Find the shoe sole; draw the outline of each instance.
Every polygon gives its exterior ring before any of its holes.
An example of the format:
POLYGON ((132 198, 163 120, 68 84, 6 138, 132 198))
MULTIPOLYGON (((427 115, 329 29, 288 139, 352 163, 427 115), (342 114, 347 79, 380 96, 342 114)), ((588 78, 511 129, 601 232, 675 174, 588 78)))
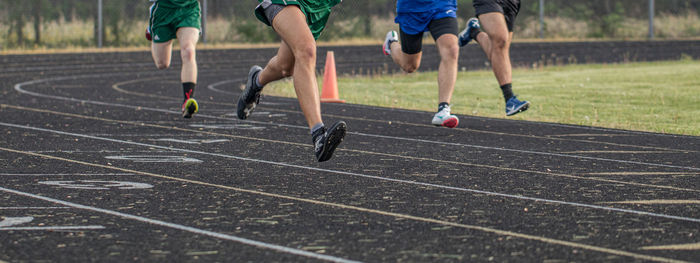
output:
POLYGON ((457 117, 453 117, 443 121, 443 122, 438 124, 434 123, 433 124, 433 125, 438 126, 442 126, 450 128, 454 128, 458 126, 459 122, 459 120, 457 117))
POLYGON ((506 116, 512 116, 518 113, 526 111, 529 107, 530 103, 528 102, 523 105, 522 105, 518 108, 514 110, 509 113, 506 114, 506 116))
POLYGON ((183 112, 183 117, 186 118, 192 118, 192 117, 198 110, 198 103, 193 99, 188 99, 186 102, 185 109, 183 112))
POLYGON ((248 76, 246 84, 246 89, 242 92, 237 104, 237 115, 239 119, 246 119, 257 105, 257 98, 250 103, 245 103, 245 95, 249 94, 252 90, 253 85, 252 80, 253 82, 251 75, 255 74, 254 73, 262 70, 262 68, 258 66, 253 66, 250 70, 248 76))
POLYGON ((343 140, 346 133, 347 125, 342 121, 335 124, 330 128, 328 132, 328 136, 325 141, 322 153, 318 159, 318 162, 323 162, 328 160, 333 156, 334 151, 337 147, 343 140))

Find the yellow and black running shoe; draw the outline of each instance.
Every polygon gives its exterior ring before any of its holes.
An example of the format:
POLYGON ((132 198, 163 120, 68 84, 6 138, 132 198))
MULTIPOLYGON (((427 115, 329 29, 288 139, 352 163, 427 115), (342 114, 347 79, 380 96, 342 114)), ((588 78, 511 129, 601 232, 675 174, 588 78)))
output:
POLYGON ((197 111, 198 113, 198 104, 196 100, 192 98, 189 98, 183 103, 182 108, 183 117, 186 118, 191 118, 197 111))

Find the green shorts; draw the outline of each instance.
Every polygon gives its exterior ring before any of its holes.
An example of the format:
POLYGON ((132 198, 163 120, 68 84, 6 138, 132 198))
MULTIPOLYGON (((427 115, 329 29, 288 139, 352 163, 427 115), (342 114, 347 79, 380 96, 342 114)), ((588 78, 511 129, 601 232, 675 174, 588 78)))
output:
POLYGON ((257 0, 261 3, 255 10, 255 14, 258 19, 269 26, 272 26, 271 21, 269 21, 263 9, 271 4, 287 6, 288 5, 295 5, 299 7, 306 17, 307 23, 315 39, 318 38, 325 27, 331 12, 331 8, 341 2, 343 0, 257 0))
POLYGON ((196 2, 186 7, 178 8, 171 8, 160 6, 158 2, 157 2, 152 5, 150 9, 149 30, 152 36, 153 42, 158 43, 163 43, 171 40, 177 38, 176 31, 182 27, 191 27, 199 29, 201 32, 201 16, 199 2, 196 2))

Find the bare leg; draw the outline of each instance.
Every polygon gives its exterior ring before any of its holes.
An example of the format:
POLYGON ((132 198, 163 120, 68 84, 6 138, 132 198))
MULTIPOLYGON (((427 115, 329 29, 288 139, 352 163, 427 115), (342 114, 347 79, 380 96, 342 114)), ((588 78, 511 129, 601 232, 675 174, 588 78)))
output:
POLYGON ((290 64, 293 64, 293 71, 286 74, 293 74, 295 91, 301 107, 310 129, 317 124, 322 123, 318 86, 315 73, 316 57, 316 42, 306 22, 305 16, 297 6, 289 5, 279 12, 273 21, 273 27, 283 40, 283 44, 281 46, 277 56, 270 60, 270 65, 266 66, 264 75, 260 77, 261 84, 279 77, 284 76, 286 72, 284 68, 290 64), (289 56, 289 50, 293 56, 289 56))
POLYGON ((277 55, 270 59, 270 60, 263 70, 258 75, 258 80, 262 86, 263 86, 271 82, 292 76, 294 72, 295 59, 292 50, 286 42, 282 41, 279 49, 278 50, 277 55))
POLYGON ((402 51, 399 41, 390 43, 391 52, 391 56, 394 62, 402 68, 406 73, 411 73, 417 70, 420 66, 421 59, 422 55, 422 51, 415 54, 407 54, 402 51))
POLYGON ((436 41, 438 50, 440 54, 441 59, 438 71, 439 102, 445 102, 450 103, 451 97, 454 90, 457 74, 459 50, 457 35, 443 34, 436 41))
POLYGON ((499 85, 507 84, 512 82, 512 68, 509 54, 509 50, 512 39, 513 33, 509 32, 503 14, 495 12, 480 15, 479 19, 482 29, 485 34, 478 34, 476 39, 488 57, 491 62, 493 71, 495 76, 498 81, 499 85))
POLYGON ((199 30, 195 28, 189 27, 182 27, 177 30, 177 37, 180 44, 181 56, 182 61, 181 80, 184 83, 188 82, 195 83, 197 82, 197 74, 198 72, 196 60, 196 45, 198 41, 199 37, 199 30))
POLYGON ((165 69, 169 67, 171 62, 172 40, 167 42, 161 43, 152 42, 151 49, 152 56, 156 66, 159 69, 165 69))

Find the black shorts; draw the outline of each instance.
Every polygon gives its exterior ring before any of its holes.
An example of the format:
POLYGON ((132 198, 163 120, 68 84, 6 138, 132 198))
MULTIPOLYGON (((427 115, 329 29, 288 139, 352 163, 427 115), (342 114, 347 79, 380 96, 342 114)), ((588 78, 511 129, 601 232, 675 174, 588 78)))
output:
MULTIPOLYGON (((458 35, 458 23, 456 18, 451 17, 443 18, 431 21, 428 26, 429 31, 435 41, 441 36, 445 34, 452 34, 456 36, 458 35)), ((422 51, 422 41, 423 33, 413 35, 405 34, 400 28, 400 41, 401 47, 403 52, 407 54, 416 54, 422 51)))
POLYGON ((513 27, 516 17, 519 12, 520 8, 520 0, 474 0, 473 5, 476 11, 476 15, 477 17, 482 14, 494 12, 498 12, 504 15, 509 32, 513 32, 513 27))

